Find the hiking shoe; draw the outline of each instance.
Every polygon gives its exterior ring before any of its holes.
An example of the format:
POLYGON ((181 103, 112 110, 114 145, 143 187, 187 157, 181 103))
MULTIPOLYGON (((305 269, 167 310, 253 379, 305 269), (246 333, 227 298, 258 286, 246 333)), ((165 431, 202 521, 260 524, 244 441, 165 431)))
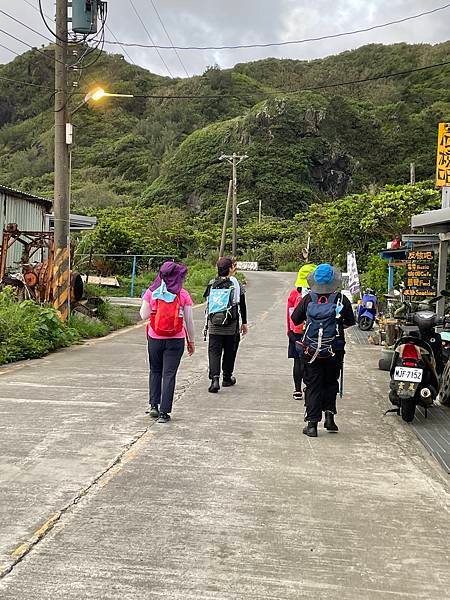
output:
POLYGON ((234 376, 230 376, 232 377, 223 378, 222 385, 224 387, 230 387, 235 385, 236 383, 236 379, 234 376))
POLYGON ((151 418, 157 418, 161 415, 160 414, 158 406, 151 406, 149 411, 148 412, 151 418))
POLYGON ((306 426, 303 429, 303 434, 307 435, 309 437, 316 437, 318 436, 317 429, 317 423, 315 422, 308 422, 306 426))
POLYGON ((302 391, 295 391, 293 394, 293 399, 297 401, 299 401, 303 400, 303 395, 302 391))
POLYGON ((334 420, 334 413, 331 411, 325 411, 325 418, 324 425, 325 429, 326 429, 331 432, 337 432, 340 430, 339 429, 334 420))
POLYGON ((167 413, 161 413, 160 412, 159 417, 156 422, 159 423, 167 423, 171 418, 169 414, 167 413))
POLYGON ((220 389, 219 376, 214 376, 208 389, 209 392, 212 393, 217 393, 220 389))

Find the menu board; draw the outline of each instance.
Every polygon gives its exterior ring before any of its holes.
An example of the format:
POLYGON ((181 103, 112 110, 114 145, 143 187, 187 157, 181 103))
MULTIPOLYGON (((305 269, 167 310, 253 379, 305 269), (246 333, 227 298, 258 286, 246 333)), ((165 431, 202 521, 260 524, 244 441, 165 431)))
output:
POLYGON ((407 296, 428 297, 432 297, 436 296, 433 274, 434 270, 434 251, 420 251, 412 250, 407 252, 407 260, 406 267, 407 271, 406 278, 406 286, 403 293, 407 296))

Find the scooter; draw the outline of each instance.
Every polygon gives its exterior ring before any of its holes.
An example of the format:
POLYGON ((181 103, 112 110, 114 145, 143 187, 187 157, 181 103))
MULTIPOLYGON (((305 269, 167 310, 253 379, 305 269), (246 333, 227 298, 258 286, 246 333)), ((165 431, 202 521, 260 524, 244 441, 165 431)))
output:
MULTIPOLYGON (((389 399, 396 408, 392 409, 386 412, 395 412, 400 415, 404 421, 409 422, 413 421, 417 405, 422 406, 426 412, 436 399, 439 389, 439 377, 443 370, 442 345, 440 334, 436 332, 436 326, 441 323, 438 317, 428 306, 426 310, 420 310, 408 315, 406 322, 402 327, 402 337, 395 343, 390 372, 391 377, 389 399)), ((433 302, 435 302, 440 298, 436 298, 433 302)))
POLYGON ((373 326, 377 312, 377 297, 372 290, 368 289, 364 294, 361 302, 358 306, 357 313, 357 323, 360 330, 365 331, 369 331, 373 326))

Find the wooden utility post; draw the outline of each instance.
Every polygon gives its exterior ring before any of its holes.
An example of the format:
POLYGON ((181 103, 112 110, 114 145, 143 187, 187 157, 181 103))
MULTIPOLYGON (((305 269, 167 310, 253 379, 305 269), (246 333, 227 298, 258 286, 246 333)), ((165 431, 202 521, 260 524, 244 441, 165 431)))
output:
POLYGON ((222 155, 219 160, 227 160, 232 166, 232 255, 235 257, 237 254, 237 166, 244 160, 249 157, 246 155, 239 155, 234 153, 231 155, 222 155))
POLYGON ((223 257, 225 253, 226 240, 227 226, 228 228, 229 211, 232 193, 233 183, 231 179, 229 182, 227 198, 224 217, 222 232, 221 242, 219 256, 223 257))
POLYGON ((416 181, 415 170, 415 164, 416 163, 412 162, 410 164, 410 183, 411 185, 415 185, 416 181))
POLYGON ((54 230, 55 248, 54 269, 53 273, 54 279, 53 295, 55 308, 59 311, 62 319, 66 321, 69 315, 70 289, 70 247, 69 234, 70 230, 69 221, 70 216, 69 199, 69 155, 66 140, 67 106, 68 102, 67 79, 68 14, 68 0, 56 0, 55 78, 55 99, 54 168, 54 230))

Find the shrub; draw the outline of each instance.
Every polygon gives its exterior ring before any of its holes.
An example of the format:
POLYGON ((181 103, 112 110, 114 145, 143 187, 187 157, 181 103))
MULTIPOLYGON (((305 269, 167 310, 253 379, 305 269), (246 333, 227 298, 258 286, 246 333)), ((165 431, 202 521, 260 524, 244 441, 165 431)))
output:
POLYGON ((63 323, 54 308, 47 306, 41 306, 29 300, 18 302, 15 298, 12 290, 7 288, 0 292, 0 364, 24 359, 37 358, 42 356, 53 350, 70 345, 79 339, 78 333, 63 323))

